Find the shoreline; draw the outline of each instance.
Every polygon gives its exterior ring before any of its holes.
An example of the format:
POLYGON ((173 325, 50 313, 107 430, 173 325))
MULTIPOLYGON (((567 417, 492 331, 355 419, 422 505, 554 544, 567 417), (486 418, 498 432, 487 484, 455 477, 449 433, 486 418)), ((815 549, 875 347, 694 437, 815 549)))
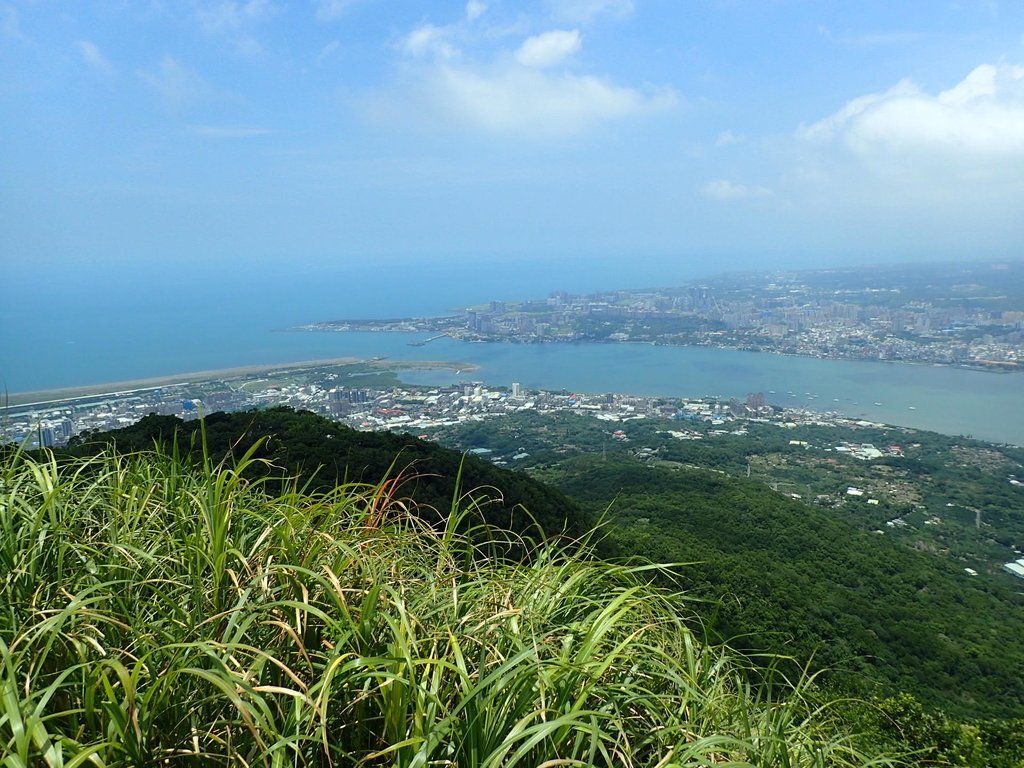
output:
POLYGON ((219 379, 229 379, 252 375, 292 370, 305 370, 324 367, 362 364, 382 368, 406 369, 417 368, 448 368, 472 371, 479 367, 475 364, 453 361, 408 361, 373 358, 342 357, 269 364, 261 364, 188 372, 94 384, 39 390, 5 393, 3 397, 3 407, 21 408, 105 396, 121 396, 137 392, 170 386, 191 384, 219 379))
MULTIPOLYGON (((679 343, 657 339, 649 340, 575 339, 543 338, 522 338, 518 337, 502 338, 487 337, 471 338, 444 332, 447 337, 464 344, 484 343, 489 344, 536 344, 551 345, 574 344, 630 344, 686 348, 705 348, 738 351, 798 358, 840 361, 941 367, 986 373, 1007 374, 1024 373, 1024 363, 1012 361, 982 360, 959 362, 941 360, 891 359, 791 352, 768 348, 753 348, 739 345, 700 343, 679 343)), ((274 332, 303 333, 435 333, 437 329, 387 328, 381 325, 448 319, 445 317, 371 321, 321 321, 278 329, 274 332), (367 325, 361 328, 334 327, 330 325, 367 325)))

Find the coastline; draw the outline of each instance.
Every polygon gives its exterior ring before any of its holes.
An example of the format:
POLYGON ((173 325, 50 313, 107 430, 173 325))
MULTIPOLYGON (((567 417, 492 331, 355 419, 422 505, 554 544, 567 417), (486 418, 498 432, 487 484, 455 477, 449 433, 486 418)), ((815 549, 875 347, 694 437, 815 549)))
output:
POLYGON ((471 363, 442 361, 407 361, 383 359, 365 359, 353 357, 343 357, 270 364, 263 364, 178 373, 168 375, 53 389, 6 393, 3 396, 3 407, 27 407, 107 395, 116 396, 163 387, 222 379, 230 379, 253 375, 293 370, 305 370, 330 366, 365 365, 383 369, 448 368, 472 371, 479 367, 471 363))
MULTIPOLYGON (((989 373, 1004 374, 1024 373, 1024 362, 997 360, 975 360, 960 362, 943 360, 861 357, 827 354, 815 354, 741 345, 708 343, 690 343, 659 339, 632 339, 618 340, 606 338, 589 339, 500 337, 483 335, 474 337, 444 331, 442 335, 464 344, 492 343, 557 345, 570 344, 577 345, 582 344, 611 345, 630 344, 685 348, 706 348, 748 352, 798 358, 841 361, 941 367, 989 373)), ((320 321, 278 329, 274 332, 303 333, 437 333, 439 328, 406 328, 405 323, 444 320, 448 317, 416 318, 372 321, 352 320, 320 321)))

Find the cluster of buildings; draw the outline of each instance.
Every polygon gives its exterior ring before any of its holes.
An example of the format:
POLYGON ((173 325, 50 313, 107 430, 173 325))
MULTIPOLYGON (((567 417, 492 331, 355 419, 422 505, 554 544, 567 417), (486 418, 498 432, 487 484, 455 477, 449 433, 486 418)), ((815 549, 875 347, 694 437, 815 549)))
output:
POLYGON ((834 446, 834 451, 847 454, 854 458, 865 461, 877 459, 885 457, 904 457, 904 452, 900 445, 890 445, 883 448, 878 448, 870 443, 860 443, 844 442, 839 445, 834 446))
POLYGON ((458 386, 423 389, 393 388, 385 391, 339 388, 327 392, 327 415, 354 428, 415 432, 498 416, 522 412, 572 411, 593 416, 602 421, 621 422, 642 418, 672 419, 677 421, 702 420, 720 423, 737 418, 774 415, 778 411, 764 404, 763 395, 750 395, 748 399, 752 406, 734 399, 722 400, 715 398, 687 399, 667 399, 608 393, 596 395, 528 390, 513 382, 511 388, 490 388, 478 383, 464 383, 458 386))
POLYGON ((495 300, 455 316, 384 321, 314 323, 301 327, 305 330, 360 330, 427 331, 469 341, 552 342, 629 342, 726 347, 830 358, 922 362, 1010 370, 1024 368, 1024 309, 1005 295, 991 295, 997 282, 957 284, 954 277, 913 273, 905 275, 850 274, 841 279, 827 272, 747 276, 720 279, 711 284, 666 289, 608 291, 584 295, 556 292, 541 300, 509 302, 495 300), (882 287, 848 287, 857 281, 878 280, 882 287))
POLYGON ((1004 564, 1003 569, 1011 574, 1020 578, 1024 579, 1024 557, 1023 557, 1011 562, 1004 564))
POLYGON ((493 388, 474 381, 445 387, 390 386, 385 388, 351 386, 354 379, 341 368, 320 367, 188 382, 8 407, 0 421, 0 442, 48 447, 61 446, 79 434, 129 426, 150 413, 193 419, 205 413, 282 406, 312 411, 352 427, 365 430, 389 430, 429 435, 430 429, 520 412, 573 411, 610 422, 624 422, 641 418, 672 420, 683 428, 686 422, 707 422, 717 426, 736 419, 774 420, 792 426, 799 422, 840 423, 845 419, 795 410, 781 410, 766 404, 763 393, 751 393, 745 400, 716 398, 667 399, 618 394, 588 394, 529 390, 514 381, 509 388, 493 388))
POLYGON ((623 291, 585 296, 552 295, 545 303, 508 304, 494 301, 490 308, 472 310, 445 331, 456 338, 528 342, 547 341, 626 341, 742 348, 818 357, 921 362, 1006 369, 1024 368, 1024 311, 988 311, 982 308, 945 308, 926 302, 913 302, 896 308, 868 303, 844 301, 804 288, 781 293, 771 284, 759 295, 739 296, 706 288, 689 288, 684 293, 623 291))

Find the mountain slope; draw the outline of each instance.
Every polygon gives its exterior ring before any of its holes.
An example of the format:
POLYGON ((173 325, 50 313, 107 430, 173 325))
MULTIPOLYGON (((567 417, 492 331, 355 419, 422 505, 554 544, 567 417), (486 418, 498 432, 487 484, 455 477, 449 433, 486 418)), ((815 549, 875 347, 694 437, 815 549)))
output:
POLYGON ((76 438, 66 452, 78 456, 93 455, 112 443, 121 452, 147 450, 158 444, 169 446, 176 441, 179 449, 197 462, 204 448, 215 462, 225 457, 240 457, 260 441, 253 458, 266 460, 271 466, 250 466, 249 471, 279 477, 282 473, 298 479, 307 490, 327 490, 347 481, 376 485, 387 477, 401 480, 388 494, 415 501, 419 515, 441 520, 448 511, 456 492, 474 491, 474 497, 489 500, 478 511, 488 523, 523 534, 583 536, 592 528, 588 516, 562 493, 523 474, 503 470, 486 461, 406 435, 356 431, 311 413, 282 408, 260 411, 210 414, 204 421, 184 422, 176 417, 149 415, 130 427, 76 438))
POLYGON ((350 484, 321 494, 267 495, 261 482, 248 481, 244 456, 235 467, 190 466, 160 451, 62 460, 0 449, 0 571, 0 763, 4 766, 292 766, 296 768, 414 766, 703 766, 723 764, 807 768, 877 766, 877 748, 854 749, 845 723, 810 699, 810 681, 772 688, 746 685, 746 661, 726 649, 707 645, 692 632, 686 601, 648 584, 645 570, 580 558, 576 547, 543 546, 527 561, 494 557, 470 538, 422 524, 406 504, 386 502, 373 489, 350 484))
MULTIPOLYGON (((719 635, 744 650, 791 654, 798 662, 831 669, 828 677, 845 688, 870 693, 879 683, 886 692, 906 691, 962 717, 1020 717, 1024 710, 1024 600, 1010 591, 972 581, 956 567, 855 528, 820 509, 793 502, 759 484, 708 471, 653 468, 625 456, 569 458, 548 472, 556 490, 528 477, 405 435, 357 432, 308 413, 279 410, 210 415, 204 425, 210 456, 239 455, 265 437, 256 453, 289 474, 304 477, 312 489, 327 489, 344 480, 376 483, 387 474, 410 473, 412 478, 398 492, 434 509, 419 512, 439 521, 451 504, 461 465, 463 489, 486 488, 494 500, 481 510, 490 523, 537 537, 534 518, 547 534, 584 535, 603 514, 607 522, 599 554, 696 564, 677 569, 684 588, 708 601, 701 614, 719 635)), ((176 438, 194 457, 201 454, 200 423, 152 416, 127 429, 86 437, 70 450, 82 454, 93 453, 113 440, 120 450, 139 450, 176 438)))
POLYGON ((804 662, 813 655, 816 665, 838 668, 833 678, 858 689, 867 681, 880 681, 889 691, 905 690, 962 716, 1020 717, 1024 710, 1024 599, 1009 590, 973 580, 955 565, 907 548, 884 537, 859 531, 821 509, 795 502, 756 483, 708 471, 651 467, 627 458, 608 460, 590 457, 567 461, 556 472, 554 484, 594 513, 607 509, 613 536, 621 551, 641 553, 658 562, 695 563, 678 569, 684 587, 715 602, 715 627, 745 650, 788 651, 804 662))

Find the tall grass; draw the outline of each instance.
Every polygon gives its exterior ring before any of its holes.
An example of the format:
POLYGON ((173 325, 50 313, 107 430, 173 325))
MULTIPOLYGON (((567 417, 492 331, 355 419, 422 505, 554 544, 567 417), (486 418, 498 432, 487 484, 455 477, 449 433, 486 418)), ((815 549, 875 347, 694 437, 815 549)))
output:
POLYGON ((243 477, 252 453, 232 465, 185 469, 175 455, 156 453, 106 456, 59 465, 53 458, 10 454, 0 464, 0 763, 7 768, 35 766, 531 766, 865 766, 825 708, 813 708, 802 694, 807 678, 780 691, 751 685, 748 665, 725 650, 703 644, 687 625, 685 602, 648 586, 643 567, 593 562, 566 548, 536 546, 529 561, 512 562, 482 551, 454 524, 475 505, 468 496, 453 503, 452 522, 441 531, 422 523, 394 478, 375 486, 351 484, 314 496, 296 489, 272 497, 243 477))

